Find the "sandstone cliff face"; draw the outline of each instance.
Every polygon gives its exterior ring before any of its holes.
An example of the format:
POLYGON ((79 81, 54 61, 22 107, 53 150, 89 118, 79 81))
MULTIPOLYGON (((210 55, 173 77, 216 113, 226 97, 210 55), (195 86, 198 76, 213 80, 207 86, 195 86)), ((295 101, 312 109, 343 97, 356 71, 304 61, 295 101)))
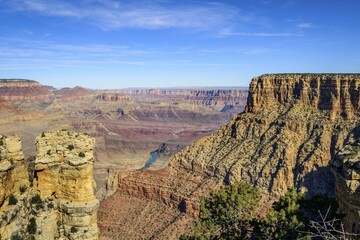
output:
POLYGON ((47 88, 43 86, 39 83, 35 81, 30 80, 12 79, 0 79, 0 99, 10 101, 26 101, 43 100, 47 100, 53 95, 51 91, 47 88))
POLYGON ((0 122, 3 126, 7 124, 11 124, 17 121, 30 121, 34 119, 37 119, 43 116, 42 112, 34 111, 30 112, 26 112, 21 109, 18 108, 14 105, 7 101, 0 99, 0 113, 1 117, 0 122))
POLYGON ((230 89, 212 88, 207 89, 132 89, 122 90, 123 94, 129 95, 136 99, 137 96, 146 96, 153 99, 170 98, 176 103, 177 101, 181 102, 186 101, 193 104, 207 106, 215 109, 219 111, 224 110, 225 112, 224 106, 230 106, 233 108, 243 109, 245 105, 246 100, 247 96, 247 89, 239 88, 230 89))
POLYGON ((77 86, 73 88, 63 88, 54 92, 56 98, 53 103, 55 106, 67 104, 75 102, 88 101, 92 101, 95 97, 95 96, 91 90, 77 86))
MULTIPOLYGON (((96 220, 96 213, 99 203, 94 195, 95 183, 93 179, 93 165, 94 163, 93 150, 95 143, 94 139, 84 134, 78 134, 74 132, 62 131, 55 131, 53 132, 48 132, 36 139, 37 152, 35 164, 35 177, 34 182, 41 198, 49 202, 53 202, 58 208, 58 216, 53 218, 52 226, 57 226, 58 231, 51 231, 47 234, 43 236, 38 236, 42 239, 50 239, 58 237, 64 237, 67 239, 98 239, 98 230, 96 220)), ((44 230, 48 226, 50 220, 46 220, 46 215, 42 212, 36 216, 45 220, 42 221, 44 230)))
POLYGON ((349 74, 280 74, 276 75, 265 75, 253 79, 249 90, 249 94, 246 112, 250 112, 255 113, 263 109, 268 109, 274 104, 279 104, 283 105, 292 104, 301 105, 305 107, 311 107, 324 113, 330 120, 334 120, 339 116, 350 119, 355 115, 359 113, 360 107, 359 84, 359 75, 349 74))
POLYGON ((322 193, 329 194, 334 193, 333 178, 329 168, 329 161, 336 152, 342 148, 348 135, 359 123, 359 95, 360 75, 340 75, 302 74, 287 75, 266 75, 254 78, 250 86, 247 108, 245 112, 234 117, 232 121, 211 136, 200 139, 174 156, 170 161, 170 167, 177 169, 184 169, 213 176, 228 182, 242 180, 250 183, 274 196, 282 195, 288 187, 292 186, 315 193, 322 193))
POLYGON ((0 87, 35 87, 41 86, 41 84, 37 82, 32 80, 20 79, 0 79, 0 87))
POLYGON ((20 189, 24 189, 28 188, 29 184, 27 168, 24 162, 24 156, 22 151, 20 138, 16 136, 10 137, 0 136, 0 212, 1 216, 0 229, 0 239, 10 239, 13 232, 21 231, 26 222, 26 202, 25 193, 21 193, 20 189), (16 203, 11 201, 10 198, 15 199, 16 203))
POLYGON ((336 194, 339 205, 340 211, 346 215, 344 219, 345 229, 347 232, 351 232, 360 233, 360 126, 358 126, 352 133, 348 139, 347 143, 344 148, 336 155, 332 162, 332 165, 336 179, 336 194))
MULTIPOLYGON (((209 188, 219 188, 222 183, 240 180, 250 183, 259 188, 264 194, 264 202, 275 199, 284 194, 288 187, 294 186, 301 191, 309 191, 310 194, 323 193, 330 195, 335 195, 335 179, 330 170, 330 161, 335 155, 348 141, 349 136, 359 124, 359 95, 360 75, 336 74, 277 74, 275 75, 264 75, 253 79, 250 86, 246 112, 237 115, 226 125, 210 136, 203 137, 174 155, 170 160, 168 168, 160 172, 152 172, 134 173, 119 179, 119 190, 102 204, 99 211, 99 224, 101 228, 110 232, 115 229, 115 222, 109 225, 109 212, 106 208, 107 204, 114 207, 110 210, 125 211, 121 206, 115 207, 115 201, 125 201, 124 196, 147 199, 175 207, 187 215, 196 216, 199 210, 199 197, 207 195, 209 188)), ((155 239, 165 239, 172 235, 166 235, 166 229, 170 226, 182 226, 178 221, 170 219, 168 224, 151 236, 155 239)), ((354 203, 352 195, 348 200, 340 193, 339 197, 345 201, 354 203)), ((143 219, 143 226, 157 219, 143 219)), ((123 239, 130 237, 129 233, 124 232, 123 239)), ((122 217, 118 216, 117 221, 122 221, 122 217)))
MULTIPOLYGON (((199 202, 200 196, 208 195, 210 190, 218 187, 218 183, 209 178, 205 178, 199 175, 180 171, 178 172, 166 170, 151 171, 151 170, 134 173, 130 173, 118 172, 116 181, 118 184, 116 192, 102 202, 98 214, 98 223, 101 230, 99 239, 179 239, 180 235, 191 232, 192 226, 192 220, 198 215, 200 208, 199 202)), ((109 188, 112 188, 114 182, 112 177, 109 188)))
POLYGON ((51 239, 88 239, 93 240, 98 239, 98 229, 96 221, 96 213, 100 202, 94 196, 93 166, 94 162, 93 154, 94 139, 84 134, 78 134, 74 132, 62 131, 46 132, 36 139, 37 153, 36 159, 25 164, 19 137, 0 137, 0 211, 2 218, 0 225, 0 239, 9 239, 14 236, 29 237, 46 240, 51 239))

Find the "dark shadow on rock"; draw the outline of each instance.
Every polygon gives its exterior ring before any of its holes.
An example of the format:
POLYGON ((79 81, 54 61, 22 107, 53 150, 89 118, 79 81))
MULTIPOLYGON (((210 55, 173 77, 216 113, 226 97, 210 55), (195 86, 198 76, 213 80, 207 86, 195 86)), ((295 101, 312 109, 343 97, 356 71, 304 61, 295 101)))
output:
POLYGON ((323 194, 328 196, 329 197, 335 197, 335 178, 332 172, 331 173, 331 169, 330 165, 325 167, 318 167, 317 170, 311 172, 305 175, 301 182, 303 183, 302 185, 308 189, 308 193, 310 197, 319 194, 323 194))
POLYGON ((182 200, 178 205, 178 210, 183 213, 186 212, 186 204, 185 200, 182 200))

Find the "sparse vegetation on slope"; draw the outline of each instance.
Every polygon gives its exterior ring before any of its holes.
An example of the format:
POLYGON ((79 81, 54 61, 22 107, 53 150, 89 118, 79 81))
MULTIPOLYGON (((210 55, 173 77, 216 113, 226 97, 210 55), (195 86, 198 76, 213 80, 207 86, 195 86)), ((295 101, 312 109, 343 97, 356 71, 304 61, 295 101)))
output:
POLYGON ((194 234, 190 236, 181 236, 181 240, 233 239, 262 239, 266 240, 271 239, 310 239, 313 237, 331 235, 336 238, 324 238, 327 239, 350 239, 354 235, 344 232, 339 219, 341 216, 336 213, 338 207, 335 200, 323 195, 317 195, 309 198, 304 194, 298 194, 294 188, 290 188, 280 200, 274 203, 272 207, 269 211, 266 218, 262 219, 257 216, 257 208, 259 204, 260 195, 257 189, 247 184, 238 182, 233 185, 211 193, 210 197, 202 199, 200 218, 195 222, 194 229, 194 234), (328 228, 320 228, 325 224, 329 224, 328 228), (342 238, 342 236, 347 236, 350 238, 342 238))

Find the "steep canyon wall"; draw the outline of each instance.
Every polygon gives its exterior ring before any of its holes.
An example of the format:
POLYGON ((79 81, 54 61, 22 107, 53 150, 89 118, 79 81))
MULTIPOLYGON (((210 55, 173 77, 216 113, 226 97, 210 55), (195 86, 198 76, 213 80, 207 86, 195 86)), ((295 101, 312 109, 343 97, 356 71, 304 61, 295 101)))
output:
MULTIPOLYGON (((108 237, 121 228, 124 240, 129 233, 123 229, 132 227, 125 224, 121 227, 109 224, 111 220, 107 206, 112 206, 114 212, 115 203, 120 200, 125 204, 132 199, 146 199, 177 208, 180 212, 196 216, 199 208, 199 197, 208 195, 208 188, 217 188, 224 184, 240 180, 256 186, 264 195, 264 201, 270 202, 282 196, 289 187, 294 187, 303 192, 307 191, 311 195, 322 193, 335 197, 335 183, 337 187, 337 196, 343 209, 350 213, 346 217, 347 227, 358 221, 357 193, 348 194, 358 188, 359 180, 357 176, 358 172, 353 162, 350 169, 347 164, 341 176, 346 176, 346 184, 341 184, 331 171, 330 161, 348 144, 351 135, 359 125, 360 109, 360 100, 359 96, 360 74, 271 74, 254 78, 251 83, 245 111, 234 116, 232 120, 212 135, 199 139, 170 158, 169 166, 160 172, 152 171, 131 174, 118 180, 118 192, 103 202, 99 212, 99 221, 102 237, 108 237), (130 196, 128 201, 123 196, 130 196)), ((159 230, 152 237, 161 239, 170 238, 180 232, 169 235, 166 230, 173 226, 180 226, 183 222, 170 218, 169 223, 159 230)), ((135 214, 129 210, 128 212, 120 206, 118 210, 125 214, 135 214)), ((151 218, 144 220, 144 225, 157 220, 151 218)), ((117 216, 120 222, 123 217, 117 216)), ((144 233, 143 238, 149 236, 144 233)))
POLYGON ((99 202, 94 195, 95 184, 93 178, 93 170, 94 160, 93 155, 94 139, 84 134, 66 131, 45 132, 36 139, 37 154, 35 159, 25 161, 21 146, 20 137, 1 137, 0 152, 1 196, 0 209, 2 216, 0 227, 0 239, 9 239, 14 236, 25 237, 31 236, 35 239, 98 239, 99 231, 96 220, 96 213, 99 206, 99 202))

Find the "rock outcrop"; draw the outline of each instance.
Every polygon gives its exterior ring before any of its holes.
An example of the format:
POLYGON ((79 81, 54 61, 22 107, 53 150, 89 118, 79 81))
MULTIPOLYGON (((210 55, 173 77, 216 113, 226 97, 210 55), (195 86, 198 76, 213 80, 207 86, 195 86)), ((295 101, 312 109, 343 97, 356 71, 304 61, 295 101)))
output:
MULTIPOLYGON (((58 237, 65 237, 68 239, 98 239, 98 230, 96 220, 96 212, 100 202, 94 196, 95 183, 93 179, 93 167, 94 163, 93 150, 95 144, 95 140, 87 135, 66 131, 56 131, 44 133, 36 139, 37 152, 35 164, 35 176, 34 183, 42 199, 48 202, 53 202, 57 206, 58 216, 53 218, 51 225, 48 220, 39 221, 45 225, 41 226, 45 229, 50 225, 58 227, 58 231, 52 232, 42 239, 50 239, 58 237)), ((41 212, 38 216, 41 218, 47 216, 41 212)))
MULTIPOLYGON (((335 196, 335 179, 330 169, 330 161, 347 143, 350 135, 359 125, 360 109, 359 98, 360 74, 276 74, 261 76, 253 79, 250 88, 245 112, 238 114, 226 125, 212 135, 199 139, 170 158, 169 166, 161 172, 134 173, 119 180, 119 191, 102 203, 99 212, 99 224, 103 230, 108 211, 114 211, 114 208, 106 210, 107 203, 121 201, 119 195, 147 199, 178 208, 180 212, 197 216, 199 197, 208 195, 207 189, 220 187, 224 183, 229 183, 239 180, 253 184, 263 193, 265 205, 282 196, 289 187, 294 187, 301 191, 307 191, 311 194, 323 193, 331 196, 335 196)), ((165 239, 163 230, 152 236, 154 238, 165 239)), ((342 200, 349 196, 349 201, 353 202, 351 195, 339 196, 342 200)), ((114 225, 106 225, 107 231, 112 232, 114 225)), ((144 219, 144 227, 154 219, 144 219)), ((127 212, 119 205, 117 211, 127 212)), ((124 234, 123 239, 131 236, 124 234)), ((120 215, 117 221, 123 221, 120 215)), ((172 226, 168 224, 164 229, 172 226)), ((173 224, 178 224, 175 220, 173 224)))
POLYGON ((213 87, 215 88, 179 89, 130 89, 120 90, 123 94, 132 96, 133 99, 135 99, 139 96, 145 96, 148 98, 156 100, 163 99, 172 99, 175 105, 180 102, 187 102, 198 105, 201 105, 213 108, 219 111, 223 109, 227 106, 231 106, 236 109, 244 109, 248 92, 246 88, 219 88, 213 87))
POLYGON ((3 87, 26 87, 24 88, 33 87, 38 87, 42 85, 39 82, 31 80, 21 79, 0 79, 0 88, 3 87))
POLYGON ((10 101, 25 101, 48 100, 53 95, 51 91, 46 87, 35 81, 30 80, 16 79, 0 79, 0 99, 10 101))
POLYGON ((344 227, 347 232, 360 233, 360 126, 358 126, 353 132, 350 136, 345 146, 335 157, 332 162, 332 165, 336 179, 336 195, 339 205, 340 212, 345 213, 344 223, 344 227))
POLYGON ((302 106, 306 108, 310 107, 324 114, 334 121, 337 117, 341 116, 345 118, 350 119, 359 113, 360 106, 359 85, 359 75, 351 74, 278 74, 274 75, 264 75, 253 79, 250 87, 247 107, 245 112, 256 113, 264 109, 270 109, 273 104, 287 105, 295 103, 294 107, 302 106))
POLYGON ((98 223, 101 230, 100 239, 178 239, 182 233, 191 231, 193 218, 198 216, 200 208, 199 202, 200 196, 208 195, 210 190, 219 187, 217 182, 199 175, 183 172, 177 172, 166 170, 153 171, 151 170, 134 173, 129 173, 119 172, 117 181, 119 185, 116 192, 101 203, 98 214, 98 223))
POLYGON ((209 137, 202 138, 175 155, 170 161, 170 167, 177 169, 184 169, 213 176, 227 182, 241 180, 251 183, 266 192, 274 196, 281 196, 287 188, 293 186, 313 194, 317 193, 334 194, 334 180, 329 168, 329 162, 336 152, 342 148, 348 135, 359 123, 360 98, 359 97, 360 75, 336 74, 276 74, 274 75, 264 75, 253 79, 250 86, 247 106, 244 113, 236 115, 231 122, 209 137))
POLYGON ((95 140, 87 135, 66 131, 54 131, 41 134, 36 140, 37 153, 35 159, 25 163, 21 147, 20 137, 0 137, 0 173, 1 177, 0 200, 0 210, 2 217, 0 228, 0 239, 9 239, 15 237, 32 237, 32 239, 84 239, 97 240, 99 232, 96 221, 99 202, 94 195, 95 183, 93 179, 93 166, 94 162, 93 151, 95 140))
POLYGON ((22 152, 21 141, 18 136, 6 137, 0 135, 0 212, 1 216, 0 227, 0 239, 10 239, 13 233, 22 230, 26 224, 27 221, 26 216, 27 213, 25 192, 29 185, 29 181, 27 167, 24 161, 24 156, 22 152))
POLYGON ((53 103, 53 104, 57 106, 59 105, 68 104, 72 102, 81 101, 92 101, 95 97, 95 96, 91 90, 78 86, 77 86, 73 88, 63 88, 54 92, 56 98, 53 103))

